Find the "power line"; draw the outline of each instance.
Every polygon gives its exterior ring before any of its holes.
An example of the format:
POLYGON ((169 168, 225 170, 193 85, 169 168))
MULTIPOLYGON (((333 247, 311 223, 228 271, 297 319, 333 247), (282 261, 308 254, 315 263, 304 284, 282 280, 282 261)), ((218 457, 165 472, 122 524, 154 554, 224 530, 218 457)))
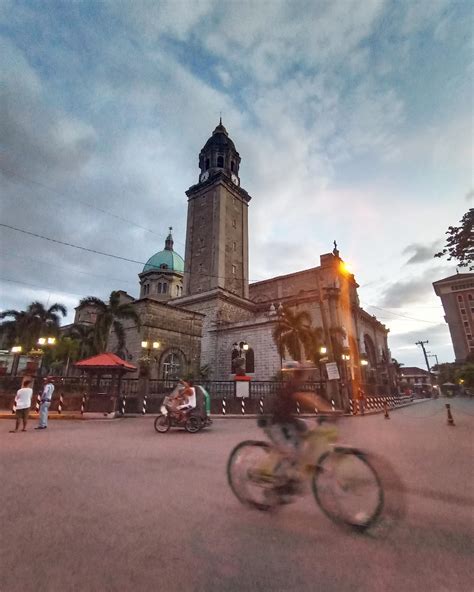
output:
POLYGON ((128 280, 113 278, 99 274, 95 274, 88 272, 80 270, 68 268, 56 265, 47 261, 36 259, 29 256, 20 255, 15 253, 11 253, 4 251, 0 251, 0 253, 10 256, 16 257, 24 260, 42 264, 51 267, 71 272, 78 273, 102 279, 120 283, 132 284, 136 286, 137 282, 132 282, 128 280))
MULTIPOLYGON (((6 224, 0 223, 0 227, 4 227, 33 237, 84 251, 135 264, 140 265, 149 265, 150 270, 151 269, 161 270, 159 267, 151 265, 146 262, 136 260, 121 256, 108 253, 94 249, 89 248, 52 238, 28 231, 6 224)), ((192 275, 220 279, 230 279, 235 280, 235 276, 219 276, 198 272, 192 272, 192 275)), ((255 281, 254 279, 249 281, 255 281)))
POLYGON ((62 290, 55 289, 53 290, 37 285, 26 282, 23 281, 0 277, 0 281, 3 281, 15 283, 24 285, 37 288, 43 290, 47 292, 56 292, 66 294, 83 297, 84 295, 82 294, 70 292, 62 290))
POLYGON ((389 314, 403 318, 420 322, 422 322, 434 325, 438 325, 439 323, 422 319, 420 319, 406 315, 405 315, 398 313, 393 312, 387 309, 366 303, 361 303, 365 306, 377 309, 385 312, 389 314))
MULTIPOLYGON (((81 204, 122 221, 126 223, 146 231, 159 237, 163 240, 163 235, 160 235, 150 229, 114 213, 99 207, 95 205, 77 197, 74 197, 75 201, 81 204)), ((64 200, 67 200, 67 197, 53 188, 35 180, 23 176, 7 168, 2 167, 3 170, 27 183, 36 185, 60 197, 64 200)), ((185 245, 182 242, 178 241, 174 241, 183 246, 185 245)))

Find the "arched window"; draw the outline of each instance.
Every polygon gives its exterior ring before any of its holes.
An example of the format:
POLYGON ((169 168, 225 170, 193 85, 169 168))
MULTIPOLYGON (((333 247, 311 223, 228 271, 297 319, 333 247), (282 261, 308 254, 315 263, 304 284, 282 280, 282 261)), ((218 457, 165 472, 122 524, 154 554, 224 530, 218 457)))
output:
POLYGON ((161 265, 160 263, 160 268, 163 269, 168 269, 168 265, 166 263, 162 263, 161 265))
POLYGON ((374 343, 371 337, 367 333, 364 336, 364 341, 365 349, 369 363, 374 368, 376 367, 377 361, 376 351, 374 343))
POLYGON ((167 283, 163 283, 163 293, 166 294, 168 290, 168 285, 167 283))
POLYGON ((231 353, 231 373, 238 373, 239 369, 245 371, 245 373, 255 373, 255 357, 253 348, 244 349, 242 346, 243 342, 239 343, 241 344, 235 343, 231 353))
POLYGON ((235 161, 231 161, 231 171, 234 172, 235 165, 234 162, 235 161))
POLYGON ((210 167, 210 159, 208 158, 206 158, 205 163, 205 168, 207 171, 210 167))
POLYGON ((181 352, 175 351, 171 351, 164 354, 162 361, 161 368, 161 375, 164 380, 175 380, 179 378, 182 372, 184 364, 184 357, 181 352))
POLYGON ((217 167, 223 168, 224 166, 224 157, 222 156, 218 156, 217 159, 217 167))
POLYGON ((163 293, 162 292, 162 284, 160 281, 157 286, 158 295, 159 294, 163 293))

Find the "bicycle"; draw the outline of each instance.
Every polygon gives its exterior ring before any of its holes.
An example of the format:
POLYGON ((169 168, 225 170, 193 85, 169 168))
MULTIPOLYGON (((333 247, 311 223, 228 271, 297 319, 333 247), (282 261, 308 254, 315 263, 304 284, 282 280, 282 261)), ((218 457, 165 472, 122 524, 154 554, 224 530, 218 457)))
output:
MULTIPOLYGON (((317 503, 325 515, 336 523, 348 526, 359 532, 365 531, 378 521, 384 507, 384 494, 380 478, 364 453, 356 448, 336 445, 338 434, 336 425, 326 425, 330 418, 321 416, 318 420, 318 426, 302 435, 302 440, 296 463, 287 457, 270 441, 249 440, 241 442, 232 450, 227 465, 228 482, 234 494, 241 503, 260 510, 275 510, 281 506, 292 502, 303 493, 302 488, 305 479, 311 481, 311 489, 317 503)), ((259 418, 258 424, 270 434, 271 424, 269 418, 259 418)))

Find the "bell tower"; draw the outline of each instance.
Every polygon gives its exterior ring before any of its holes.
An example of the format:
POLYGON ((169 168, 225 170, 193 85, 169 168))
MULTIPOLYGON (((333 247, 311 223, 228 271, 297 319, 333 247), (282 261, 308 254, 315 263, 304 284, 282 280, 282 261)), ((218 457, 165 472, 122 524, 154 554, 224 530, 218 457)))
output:
POLYGON ((244 298, 248 298, 248 204, 251 198, 249 194, 240 187, 239 169, 241 159, 221 120, 199 154, 199 166, 200 170, 198 183, 187 189, 188 204, 185 260, 184 291, 185 295, 192 295, 220 288, 244 298))

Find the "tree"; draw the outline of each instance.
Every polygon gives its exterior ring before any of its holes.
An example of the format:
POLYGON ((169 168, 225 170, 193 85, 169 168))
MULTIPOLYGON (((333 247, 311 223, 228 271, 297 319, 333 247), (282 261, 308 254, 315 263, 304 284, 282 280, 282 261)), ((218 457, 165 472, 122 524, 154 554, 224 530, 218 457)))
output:
POLYGON ((97 353, 95 346, 95 328, 93 325, 81 324, 74 324, 69 331, 68 336, 79 345, 78 355, 78 359, 83 359, 91 356, 97 353))
POLYGON ((315 341, 314 330, 311 326, 311 317, 307 311, 293 312, 289 307, 283 307, 276 326, 273 330, 272 335, 280 356, 282 359, 287 352, 293 360, 301 361, 304 353, 310 354, 315 341))
POLYGON ((133 320, 139 327, 140 323, 139 316, 131 303, 120 303, 120 291, 112 291, 108 302, 92 296, 81 299, 79 306, 91 306, 96 308, 97 312, 96 322, 94 328, 94 347, 97 353, 101 353, 107 351, 107 345, 110 334, 113 328, 117 338, 117 343, 116 352, 121 353, 125 347, 125 331, 121 320, 133 320))
POLYGON ((399 362, 395 358, 391 358, 391 363, 394 369, 397 376, 400 376, 401 374, 401 367, 405 365, 404 364, 399 362))
POLYGON ((61 317, 65 317, 67 313, 67 309, 63 304, 55 303, 47 309, 41 302, 35 301, 29 305, 25 311, 19 311, 11 309, 0 313, 0 319, 11 317, 13 318, 3 322, 0 326, 0 331, 4 336, 8 348, 15 343, 19 344, 27 351, 35 347, 40 336, 57 336, 59 332, 61 317))
POLYGON ((442 257, 447 256, 448 261, 455 259, 458 263, 459 267, 468 267, 471 272, 474 268, 474 208, 470 208, 468 212, 463 217, 460 222, 460 226, 455 227, 450 226, 446 232, 448 236, 445 247, 439 252, 435 254, 435 257, 442 257))
POLYGON ((466 387, 470 388, 474 387, 474 364, 469 363, 463 365, 460 369, 456 371, 455 375, 457 382, 461 382, 465 388, 466 387))
POLYGON ((57 371, 61 370, 65 376, 67 375, 69 367, 74 363, 80 359, 80 353, 81 343, 69 335, 67 336, 62 335, 55 347, 46 352, 43 359, 43 366, 52 370, 56 373, 57 371))

